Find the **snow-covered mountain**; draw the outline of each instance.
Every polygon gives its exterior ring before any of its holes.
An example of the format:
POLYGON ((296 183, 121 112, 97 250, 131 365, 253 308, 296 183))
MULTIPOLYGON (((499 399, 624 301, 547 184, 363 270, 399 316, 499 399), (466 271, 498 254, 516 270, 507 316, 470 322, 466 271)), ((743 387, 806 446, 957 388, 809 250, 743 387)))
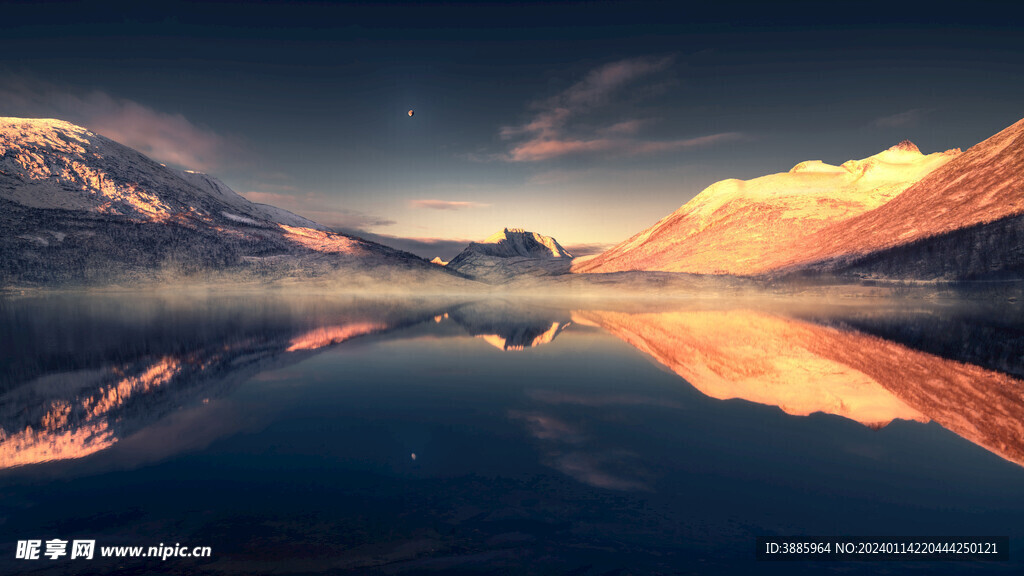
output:
POLYGON ((0 118, 0 251, 4 256, 0 269, 0 285, 94 284, 152 280, 183 275, 198 277, 228 273, 254 278, 312 277, 342 271, 378 269, 369 276, 403 270, 451 280, 451 276, 421 258, 368 241, 334 232, 319 224, 276 207, 250 202, 215 178, 205 174, 169 168, 132 149, 79 126, 61 120, 0 118))
POLYGON ((506 228, 482 241, 472 243, 448 263, 446 267, 471 277, 493 281, 504 281, 519 276, 542 276, 564 274, 569 271, 573 256, 560 245, 554 238, 516 228, 506 228))
POLYGON ((516 257, 537 258, 572 258, 571 254, 567 251, 553 238, 518 228, 506 228, 481 241, 472 243, 449 264, 455 264, 459 259, 474 254, 506 258, 516 257))
POLYGON ((745 275, 831 274, 848 280, 858 278, 942 280, 1024 277, 1024 119, 962 153, 958 149, 923 156, 914 145, 906 141, 866 159, 833 166, 814 161, 800 163, 787 173, 771 175, 748 181, 728 180, 716 183, 654 226, 597 257, 574 266, 573 272, 606 272, 640 270, 745 275))
POLYGON ((927 175, 952 161, 961 153, 958 149, 924 156, 911 142, 904 141, 880 153, 862 160, 852 160, 835 167, 817 160, 801 162, 785 173, 774 174, 747 181, 732 179, 715 183, 658 223, 608 251, 574 267, 574 272, 612 272, 634 270, 649 270, 706 274, 752 275, 772 270, 782 264, 805 260, 809 237, 817 232, 885 205, 927 175))
POLYGON ((842 274, 873 277, 957 280, 999 277, 1024 277, 1024 123, 1022 119, 930 173, 891 201, 878 208, 819 231, 807 238, 807 247, 798 259, 778 261, 779 265, 794 269, 809 268, 842 274))

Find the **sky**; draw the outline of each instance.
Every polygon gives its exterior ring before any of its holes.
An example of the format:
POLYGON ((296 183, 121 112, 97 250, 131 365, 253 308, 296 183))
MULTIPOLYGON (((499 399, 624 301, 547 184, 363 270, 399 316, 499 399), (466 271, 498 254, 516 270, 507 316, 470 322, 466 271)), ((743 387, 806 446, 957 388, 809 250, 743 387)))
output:
POLYGON ((467 243, 511 226, 550 235, 577 254, 594 253, 628 238, 675 210, 713 182, 786 171, 804 159, 836 163, 867 157, 908 138, 925 153, 969 147, 1024 117, 1024 19, 1013 3, 974 2, 945 8, 936 2, 714 2, 414 3, 53 2, 0 2, 0 116, 55 117, 86 126, 172 166, 208 172, 253 201, 274 204, 335 228, 430 257, 452 258, 467 243))

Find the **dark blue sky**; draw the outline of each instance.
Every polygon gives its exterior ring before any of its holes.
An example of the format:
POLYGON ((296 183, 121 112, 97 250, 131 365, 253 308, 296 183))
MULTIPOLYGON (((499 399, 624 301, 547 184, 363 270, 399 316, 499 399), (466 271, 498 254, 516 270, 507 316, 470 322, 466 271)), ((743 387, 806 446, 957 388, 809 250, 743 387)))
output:
POLYGON ((171 164, 212 173, 252 199, 277 204, 332 226, 374 235, 457 240, 432 246, 393 240, 394 245, 449 256, 462 241, 484 237, 504 226, 518 226, 555 236, 565 245, 616 243, 660 219, 714 181, 784 171, 806 159, 836 163, 868 156, 908 137, 926 153, 973 145, 1024 116, 1024 20, 1012 3, 975 2, 946 7, 936 3, 793 2, 779 3, 585 2, 553 4, 256 3, 188 2, 130 4, 9 2, 0 4, 0 116, 55 116, 86 125, 171 164))

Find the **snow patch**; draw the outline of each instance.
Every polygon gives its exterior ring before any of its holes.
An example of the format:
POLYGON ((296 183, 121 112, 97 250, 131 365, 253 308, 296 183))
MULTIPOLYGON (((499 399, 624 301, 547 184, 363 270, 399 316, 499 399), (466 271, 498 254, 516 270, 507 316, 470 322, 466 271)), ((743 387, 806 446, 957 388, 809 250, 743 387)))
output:
POLYGON ((233 221, 253 225, 257 225, 260 223, 255 220, 241 216, 237 215, 224 211, 220 213, 226 218, 233 221))

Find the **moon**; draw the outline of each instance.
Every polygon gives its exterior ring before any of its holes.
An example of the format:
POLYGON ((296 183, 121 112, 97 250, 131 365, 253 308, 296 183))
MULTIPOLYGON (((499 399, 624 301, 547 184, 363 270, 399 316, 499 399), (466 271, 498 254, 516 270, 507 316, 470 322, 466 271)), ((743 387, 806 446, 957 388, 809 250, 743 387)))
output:
POLYGON ((408 116, 411 117, 415 116, 414 115, 414 112, 411 108, 408 112, 408 116))

